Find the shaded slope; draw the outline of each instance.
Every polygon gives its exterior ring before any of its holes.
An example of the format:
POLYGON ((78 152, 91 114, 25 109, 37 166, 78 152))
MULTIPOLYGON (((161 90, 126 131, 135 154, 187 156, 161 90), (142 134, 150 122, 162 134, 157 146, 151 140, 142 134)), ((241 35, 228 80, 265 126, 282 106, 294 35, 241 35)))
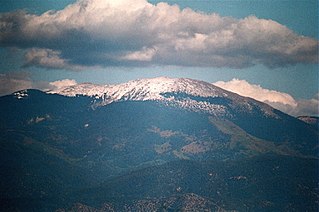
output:
MULTIPOLYGON (((132 172, 120 177, 115 178, 94 189, 80 191, 75 194, 79 196, 76 200, 92 206, 98 207, 104 203, 108 203, 119 209, 125 205, 130 205, 142 200, 149 201, 153 199, 160 199, 193 193, 203 197, 224 209, 244 211, 250 210, 255 211, 304 211, 302 210, 315 211, 319 208, 316 202, 318 195, 318 185, 316 180, 318 173, 317 160, 311 159, 301 159, 284 156, 266 155, 249 159, 221 162, 217 161, 195 162, 182 160, 168 163, 163 165, 139 170, 132 172)), ((181 205, 172 209, 179 210, 185 205, 181 205)))

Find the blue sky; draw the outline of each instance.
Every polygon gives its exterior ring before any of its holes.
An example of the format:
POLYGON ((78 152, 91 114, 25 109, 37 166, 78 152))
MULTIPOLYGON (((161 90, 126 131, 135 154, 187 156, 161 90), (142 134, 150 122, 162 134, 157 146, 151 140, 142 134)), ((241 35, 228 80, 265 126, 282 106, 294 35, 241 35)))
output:
POLYGON ((256 0, 252 1, 248 0, 179 0, 161 1, 153 0, 147 1, 157 6, 151 7, 142 0, 135 1, 121 0, 121 4, 112 5, 113 9, 106 10, 103 0, 81 0, 83 4, 70 0, 18 0, 14 1, 3 1, 0 8, 1 16, 0 20, 8 26, 0 37, 0 74, 8 87, 13 78, 18 76, 19 80, 24 77, 36 84, 43 81, 49 82, 66 79, 73 79, 79 82, 88 82, 104 84, 125 82, 132 79, 161 76, 196 78, 210 82, 223 81, 227 82, 235 78, 246 81, 253 85, 259 85, 263 88, 289 94, 296 99, 312 99, 318 92, 318 0, 312 0, 256 0), (122 16, 113 11, 120 10, 132 15, 122 16), (84 12, 75 12, 75 8, 82 6, 86 8, 84 12), (44 14, 49 10, 62 11, 63 15, 53 12, 44 14), (111 20, 102 13, 113 14, 111 20), (23 8, 24 12, 12 12, 23 8), (64 15, 69 19, 62 21, 64 15), (164 1, 169 4, 157 4, 164 1), (154 23, 159 19, 163 23, 154 23), (70 10, 63 9, 69 5, 70 10))

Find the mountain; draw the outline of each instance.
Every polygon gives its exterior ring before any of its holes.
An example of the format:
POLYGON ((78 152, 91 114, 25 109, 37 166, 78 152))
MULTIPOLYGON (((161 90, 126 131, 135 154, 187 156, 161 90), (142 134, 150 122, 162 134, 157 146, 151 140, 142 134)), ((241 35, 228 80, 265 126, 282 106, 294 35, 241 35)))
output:
POLYGON ((151 79, 142 79, 116 85, 106 85, 80 84, 45 93, 37 90, 28 90, 16 92, 11 95, 0 97, 0 121, 1 139, 0 168, 5 171, 1 174, 0 185, 2 211, 24 210, 38 210, 43 211, 88 209, 105 211, 182 210, 255 210, 262 211, 277 210, 281 211, 301 210, 316 211, 318 205, 318 129, 300 120, 283 113, 261 102, 232 93, 205 82, 189 79, 174 79, 162 77, 151 79))
POLYGON ((267 105, 250 98, 240 96, 231 92, 222 89, 209 83, 192 79, 159 77, 158 78, 135 80, 130 82, 116 85, 96 86, 92 84, 81 84, 65 88, 49 93, 55 93, 67 96, 88 96, 94 98, 93 108, 108 105, 112 103, 128 101, 139 102, 152 101, 173 108, 179 108, 187 111, 205 114, 210 117, 211 122, 220 127, 218 124, 220 119, 230 120, 232 122, 226 122, 222 121, 222 125, 233 123, 256 137, 272 141, 280 142, 284 142, 288 139, 294 137, 290 142, 297 142, 295 149, 308 154, 310 151, 312 155, 317 155, 318 150, 317 143, 317 133, 310 133, 305 136, 295 132, 298 131, 304 131, 304 125, 295 119, 267 105), (312 142, 312 144, 300 147, 301 141, 306 142, 312 142), (306 136, 313 136, 310 139, 306 136))

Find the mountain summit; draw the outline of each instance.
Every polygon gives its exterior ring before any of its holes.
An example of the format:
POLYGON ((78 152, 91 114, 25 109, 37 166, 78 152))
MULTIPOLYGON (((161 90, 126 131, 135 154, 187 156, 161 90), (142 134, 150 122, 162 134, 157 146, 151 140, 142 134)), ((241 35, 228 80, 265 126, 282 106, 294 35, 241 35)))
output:
POLYGON ((272 108, 265 104, 256 101, 250 98, 243 97, 225 90, 206 82, 187 78, 177 78, 160 77, 156 78, 135 80, 120 84, 114 85, 96 85, 87 83, 74 85, 69 87, 64 87, 58 90, 48 92, 72 97, 80 95, 93 97, 97 100, 95 105, 101 106, 109 104, 113 102, 128 101, 157 101, 171 106, 175 106, 193 111, 199 111, 218 116, 231 115, 226 109, 226 105, 221 103, 231 102, 230 107, 248 111, 252 110, 252 108, 257 107, 266 115, 276 116, 272 108))
POLYGON ((113 98, 114 101, 122 99, 129 100, 161 100, 164 98, 161 94, 169 92, 178 92, 185 93, 191 95, 205 97, 226 96, 225 91, 209 83, 202 81, 185 78, 179 78, 157 77, 158 78, 143 79, 133 80, 126 83, 119 84, 115 85, 105 85, 105 86, 89 84, 80 84, 62 88, 59 90, 50 93, 57 93, 62 95, 71 96, 82 95, 100 97, 113 98))

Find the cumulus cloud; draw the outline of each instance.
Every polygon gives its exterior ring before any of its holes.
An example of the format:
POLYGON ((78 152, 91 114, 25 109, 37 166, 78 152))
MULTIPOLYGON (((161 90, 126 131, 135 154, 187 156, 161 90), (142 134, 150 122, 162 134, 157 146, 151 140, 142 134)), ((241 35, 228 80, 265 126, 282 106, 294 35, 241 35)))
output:
POLYGON ((220 81, 213 83, 215 85, 224 89, 238 94, 244 96, 253 98, 259 101, 265 102, 266 101, 270 103, 279 103, 287 105, 290 105, 294 107, 297 106, 297 103, 292 96, 286 93, 278 92, 279 91, 265 89, 258 85, 248 83, 246 80, 232 79, 231 81, 225 82, 224 81, 220 81))
POLYGON ((60 80, 48 83, 53 86, 54 86, 54 89, 60 89, 64 87, 72 86, 77 84, 77 82, 76 81, 72 79, 73 80, 69 79, 62 79, 64 80, 60 80))
POLYGON ((300 63, 318 63, 318 40, 298 35, 283 25, 272 20, 260 19, 254 16, 238 19, 227 17, 223 17, 217 14, 206 14, 194 11, 188 8, 182 10, 176 5, 170 5, 163 3, 153 5, 144 0, 133 1, 129 0, 79 0, 60 11, 49 11, 40 15, 32 14, 22 11, 0 14, 0 46, 4 47, 13 46, 28 50, 26 57, 26 65, 38 66, 52 68, 70 68, 75 65, 80 66, 148 65, 152 64, 165 65, 226 67, 241 68, 262 64, 271 67, 283 66, 300 63))
POLYGON ((273 90, 266 89, 261 87, 260 85, 252 84, 244 80, 234 79, 228 82, 220 81, 213 83, 215 85, 224 89, 238 94, 244 96, 249 97, 268 104, 275 108, 293 116, 299 116, 303 115, 318 116, 319 114, 319 94, 315 95, 312 99, 296 100, 290 95, 286 93, 273 90))
POLYGON ((51 68, 63 68, 67 66, 67 64, 65 60, 60 58, 60 52, 49 49, 43 49, 33 48, 29 50, 28 50, 25 55, 25 62, 24 66, 35 66, 51 68))
POLYGON ((72 64, 71 64, 65 59, 61 58, 61 51, 58 51, 49 49, 31 48, 32 49, 28 49, 24 56, 25 60, 23 67, 28 67, 35 66, 45 68, 62 69, 82 70, 84 67, 78 65, 72 64))
POLYGON ((140 61, 151 61, 153 57, 156 53, 156 49, 155 48, 151 48, 147 49, 148 48, 143 48, 141 51, 137 51, 129 53, 128 54, 123 56, 121 59, 125 60, 140 61))
POLYGON ((31 79, 29 74, 25 72, 12 72, 4 74, 0 74, 0 96, 7 95, 11 94, 17 91, 28 89, 36 89, 44 91, 55 90, 61 89, 61 88, 69 86, 75 85, 78 83, 74 80, 70 79, 65 79, 52 82, 40 81, 34 81, 31 79))
POLYGON ((290 114, 294 116, 300 116, 304 115, 315 116, 319 116, 319 93, 318 93, 311 99, 305 99, 297 101, 298 103, 297 107, 294 108, 290 111, 286 111, 290 114))

